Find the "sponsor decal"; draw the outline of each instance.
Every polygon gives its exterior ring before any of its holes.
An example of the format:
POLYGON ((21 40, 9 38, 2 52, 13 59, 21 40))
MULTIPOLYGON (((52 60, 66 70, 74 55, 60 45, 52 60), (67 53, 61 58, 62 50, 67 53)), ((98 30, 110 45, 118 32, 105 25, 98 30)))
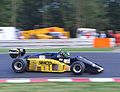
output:
POLYGON ((70 64, 70 59, 64 59, 64 63, 70 64))
POLYGON ((41 55, 40 54, 39 59, 45 59, 45 55, 41 55))
POLYGON ((42 64, 51 65, 53 63, 49 61, 39 61, 39 64, 42 65, 42 64))
POLYGON ((10 50, 9 53, 12 54, 19 54, 19 51, 15 50, 10 50))

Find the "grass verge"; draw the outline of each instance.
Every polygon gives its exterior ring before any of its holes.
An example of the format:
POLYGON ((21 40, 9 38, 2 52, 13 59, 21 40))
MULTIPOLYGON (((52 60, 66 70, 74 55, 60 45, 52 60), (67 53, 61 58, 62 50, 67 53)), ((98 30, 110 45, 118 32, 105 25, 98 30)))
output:
POLYGON ((120 92, 120 84, 118 83, 68 83, 60 82, 62 83, 58 82, 60 83, 55 82, 57 83, 50 82, 52 83, 49 82, 47 83, 33 83, 17 84, 2 83, 4 84, 1 83, 0 86, 0 92, 107 92, 105 91, 110 92, 120 92))
MULTIPOLYGON (((47 52, 52 51, 50 52, 54 51, 52 52, 56 51, 60 51, 58 50, 61 49, 67 51, 112 51, 112 48, 56 48, 54 49, 27 49, 27 52, 47 52)), ((0 49, 0 53, 2 53, 5 52, 3 53, 8 52, 9 49, 0 49)))

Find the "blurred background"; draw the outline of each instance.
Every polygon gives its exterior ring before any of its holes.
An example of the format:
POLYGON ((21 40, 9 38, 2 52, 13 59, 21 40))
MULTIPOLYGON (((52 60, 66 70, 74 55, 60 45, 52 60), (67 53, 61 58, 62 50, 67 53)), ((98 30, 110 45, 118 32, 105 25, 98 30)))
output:
MULTIPOLYGON (((14 43, 17 42, 16 43, 22 40, 22 42, 26 41, 30 42, 30 40, 33 42, 33 39, 37 39, 37 45, 43 44, 44 47, 46 45, 43 42, 49 43, 47 44, 49 46, 53 46, 53 44, 49 44, 53 42, 58 45, 66 44, 68 44, 64 46, 76 47, 74 46, 83 47, 89 47, 106 48, 120 45, 120 0, 0 0, 0 47, 6 47, 11 44, 14 42, 8 40, 16 40, 14 43), (77 45, 73 46, 73 42, 77 45), (48 40, 43 40, 43 39, 47 39, 48 40), (5 43, 9 42, 9 44, 5 43), (50 39, 55 39, 53 40, 50 39)), ((21 47, 20 45, 16 46, 17 47, 21 47)), ((35 41, 31 44, 34 44, 36 40, 35 41)), ((29 47, 31 46, 30 44, 29 47)))

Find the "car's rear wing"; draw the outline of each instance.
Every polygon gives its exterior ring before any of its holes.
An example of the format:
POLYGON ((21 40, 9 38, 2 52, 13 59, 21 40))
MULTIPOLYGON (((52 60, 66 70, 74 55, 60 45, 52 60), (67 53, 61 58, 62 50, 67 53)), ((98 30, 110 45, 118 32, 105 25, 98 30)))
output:
POLYGON ((11 58, 16 58, 24 56, 25 52, 26 53, 25 49, 21 48, 17 48, 15 49, 11 49, 9 50, 9 54, 11 58))

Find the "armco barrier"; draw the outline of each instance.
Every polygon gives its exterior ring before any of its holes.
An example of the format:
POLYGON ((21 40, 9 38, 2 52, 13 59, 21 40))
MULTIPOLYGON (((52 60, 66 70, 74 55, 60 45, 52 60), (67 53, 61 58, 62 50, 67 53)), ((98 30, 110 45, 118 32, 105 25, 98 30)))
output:
MULTIPOLYGON (((0 40, 0 48, 33 48, 31 49, 38 48, 84 48, 88 47, 86 48, 94 47, 94 39, 81 39, 75 38, 77 39, 50 39, 34 40, 35 39, 28 40, 0 40)), ((113 47, 115 43, 114 40, 110 40, 111 47, 113 47)))

